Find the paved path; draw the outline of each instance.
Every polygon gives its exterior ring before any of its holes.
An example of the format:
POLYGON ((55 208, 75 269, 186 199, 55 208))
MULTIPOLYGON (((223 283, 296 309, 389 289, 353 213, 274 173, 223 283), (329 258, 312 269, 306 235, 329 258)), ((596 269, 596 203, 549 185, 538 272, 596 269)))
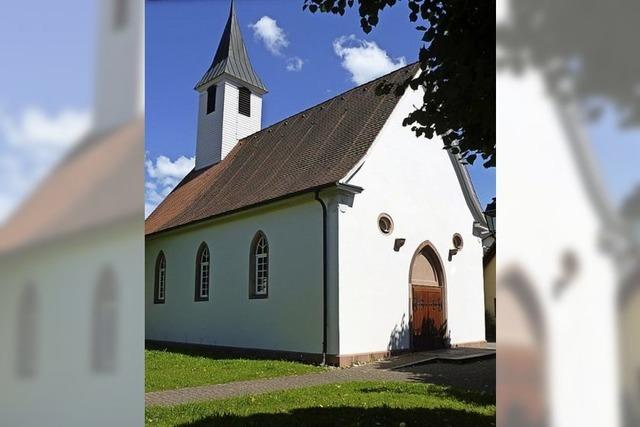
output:
POLYGON ((344 369, 332 368, 324 372, 309 374, 229 383, 145 393, 145 406, 168 406, 180 404, 300 388, 319 385, 355 381, 402 381, 427 382, 491 392, 495 391, 495 359, 489 358, 496 353, 485 349, 461 348, 434 352, 413 353, 396 357, 383 361, 344 369))

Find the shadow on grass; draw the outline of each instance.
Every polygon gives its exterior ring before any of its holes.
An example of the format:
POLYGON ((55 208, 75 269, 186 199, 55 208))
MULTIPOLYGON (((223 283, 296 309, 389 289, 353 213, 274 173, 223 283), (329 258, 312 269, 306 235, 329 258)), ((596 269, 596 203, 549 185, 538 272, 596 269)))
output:
MULTIPOLYGON (((440 398, 450 399, 452 398, 460 402, 470 404, 481 406, 490 405, 495 405, 495 394, 485 393, 445 386, 444 388, 438 387, 430 387, 427 394, 440 398)), ((396 395, 406 395, 423 396, 425 392, 420 390, 402 389, 391 385, 389 386, 363 387, 358 390, 362 393, 392 393, 396 395)))
POLYGON ((248 355, 230 354, 217 350, 211 350, 203 348, 159 345, 152 345, 148 344, 144 347, 148 350, 152 350, 197 357, 203 357, 216 360, 225 359, 259 359, 256 357, 252 357, 248 355))
POLYGON ((454 387, 457 389, 473 391, 491 395, 495 400, 496 374, 496 361, 494 357, 490 359, 480 360, 465 363, 435 362, 396 369, 396 372, 401 372, 407 375, 408 379, 415 382, 435 384, 447 387, 454 387))
POLYGON ((495 426, 495 417, 491 415, 484 415, 463 410, 414 408, 405 409, 385 407, 371 408, 343 407, 331 407, 327 408, 308 408, 291 410, 285 413, 268 414, 262 413, 245 416, 231 415, 214 415, 198 421, 179 425, 183 427, 228 426, 258 426, 262 427, 277 426, 313 426, 392 426, 396 427, 403 423, 409 426, 453 426, 460 427, 471 426, 475 427, 490 426, 495 426))
POLYGON ((224 359, 227 360, 233 359, 254 360, 266 360, 299 362, 311 365, 319 365, 311 361, 304 361, 302 354, 292 353, 285 358, 281 352, 266 350, 258 350, 224 347, 216 347, 204 345, 145 341, 145 350, 153 350, 162 351, 196 357, 203 357, 216 360, 224 359))

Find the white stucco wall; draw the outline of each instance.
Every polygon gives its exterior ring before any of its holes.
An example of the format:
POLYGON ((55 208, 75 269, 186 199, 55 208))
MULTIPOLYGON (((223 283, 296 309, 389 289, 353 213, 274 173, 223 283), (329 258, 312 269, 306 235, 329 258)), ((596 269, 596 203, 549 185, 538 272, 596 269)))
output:
POLYGON ((1 286, 0 311, 0 380, 5 392, 0 394, 1 424, 9 426, 74 425, 110 426, 119 425, 142 425, 144 398, 144 337, 142 305, 143 291, 139 284, 143 279, 143 269, 139 262, 143 255, 142 224, 140 218, 100 230, 84 232, 21 252, 0 257, 1 286), (95 372, 92 367, 92 346, 97 289, 103 273, 108 270, 113 273, 115 288, 115 363, 113 372, 95 372), (27 284, 33 287, 35 299, 33 314, 34 324, 34 350, 28 354, 20 354, 17 344, 20 325, 21 296, 27 284), (20 377, 16 369, 17 360, 35 354, 33 377, 20 377))
POLYGON ((447 314, 452 344, 484 340, 484 317, 482 255, 481 241, 472 234, 473 218, 465 202, 463 194, 450 160, 440 141, 436 140, 417 139, 408 127, 402 127, 402 119, 417 105, 421 103, 421 94, 409 91, 401 100, 365 158, 362 166, 347 182, 365 189, 356 197, 353 207, 341 206, 339 213, 339 295, 340 353, 344 355, 374 352, 388 350, 393 334, 398 341, 393 348, 409 348, 409 268, 415 251, 421 243, 428 240, 435 246, 442 260, 446 278, 447 314), (378 228, 377 221, 379 213, 390 214, 395 223, 392 235, 383 235, 378 228), (451 261, 447 260, 454 233, 460 233, 464 240, 464 248, 451 261), (395 238, 405 238, 407 243, 396 253, 393 249, 395 238))
POLYGON ((313 195, 307 195, 211 222, 205 225, 147 240, 146 253, 146 300, 146 339, 225 346, 312 353, 320 353, 322 348, 322 220, 320 204, 313 200, 313 195), (267 299, 249 299, 249 258, 251 241, 259 229, 266 234, 269 244, 269 295, 267 299), (212 268, 209 301, 194 302, 196 252, 202 240, 208 244, 211 255, 212 268), (167 263, 166 304, 153 304, 153 287, 155 260, 160 250, 164 251, 167 263))
POLYGON ((589 185, 579 170, 580 160, 567 128, 568 122, 563 122, 558 107, 550 97, 541 75, 530 71, 517 75, 505 71, 498 74, 497 89, 498 140, 510 143, 500 144, 501 158, 509 160, 500 163, 499 176, 501 240, 497 262, 498 292, 498 341, 503 345, 518 344, 520 332, 501 314, 507 307, 500 302, 502 274, 516 268, 526 276, 543 312, 543 326, 549 342, 539 344, 548 364, 547 381, 549 385, 550 425, 618 425, 617 355, 615 298, 616 282, 614 267, 601 245, 606 229, 587 191, 589 185), (571 253, 577 262, 576 273, 559 294, 555 288, 563 276, 563 257, 571 253), (586 375, 597 366, 597 377, 586 375))

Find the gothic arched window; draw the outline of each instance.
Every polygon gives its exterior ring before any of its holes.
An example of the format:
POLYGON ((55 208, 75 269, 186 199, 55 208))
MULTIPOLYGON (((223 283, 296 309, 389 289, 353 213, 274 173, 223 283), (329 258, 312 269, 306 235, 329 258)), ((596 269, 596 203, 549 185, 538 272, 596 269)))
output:
POLYGON ((37 372, 39 332, 39 305, 35 285, 29 281, 21 291, 17 307, 18 308, 17 329, 16 358, 16 373, 19 378, 25 379, 30 378, 35 376, 37 372))
POLYGON ((251 244, 250 267, 250 288, 249 292, 250 298, 268 298, 269 268, 269 246, 266 236, 262 231, 258 231, 255 236, 251 244))
POLYGON ((95 290, 93 306, 93 315, 91 359, 92 368, 94 372, 103 373, 113 373, 116 369, 116 359, 118 342, 117 339, 117 330, 118 312, 117 308, 118 298, 118 289, 116 277, 112 268, 108 267, 101 273, 95 290))
POLYGON ((162 250, 157 257, 155 267, 154 294, 154 304, 161 304, 165 302, 166 288, 166 258, 162 250))
POLYGON ((196 258, 196 271, 195 278, 196 276, 195 291, 195 301, 206 301, 209 299, 210 281, 211 269, 209 247, 203 242, 199 247, 196 258))

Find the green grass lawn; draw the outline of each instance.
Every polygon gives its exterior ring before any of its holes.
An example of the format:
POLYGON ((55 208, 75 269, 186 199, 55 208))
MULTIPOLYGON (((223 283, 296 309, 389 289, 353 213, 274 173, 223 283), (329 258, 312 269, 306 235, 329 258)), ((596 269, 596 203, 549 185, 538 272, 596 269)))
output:
POLYGON ((145 391, 152 391, 173 389, 210 384, 218 384, 236 381, 249 380, 310 373, 321 371, 325 368, 294 362, 284 361, 223 358, 203 355, 196 352, 189 353, 174 352, 162 350, 145 350, 145 391))
POLYGON ((146 426, 292 426, 392 426, 396 427, 427 426, 478 427, 495 425, 495 397, 429 384, 389 382, 354 382, 320 386, 301 389, 169 407, 151 407, 146 409, 146 426))

